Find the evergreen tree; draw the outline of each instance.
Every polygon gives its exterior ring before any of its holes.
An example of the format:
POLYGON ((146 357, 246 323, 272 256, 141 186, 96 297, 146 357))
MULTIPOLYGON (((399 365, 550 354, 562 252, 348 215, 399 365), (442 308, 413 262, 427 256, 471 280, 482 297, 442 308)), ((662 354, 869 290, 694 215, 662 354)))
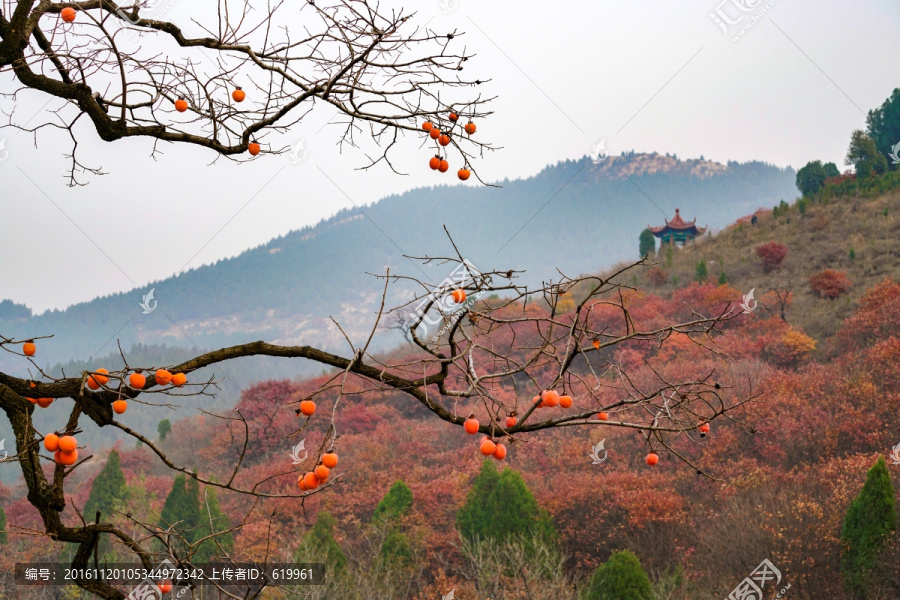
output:
POLYGON ((836 164, 832 162, 828 162, 823 165, 823 167, 826 178, 836 177, 840 176, 840 172, 836 164))
POLYGON ((482 465, 481 469, 468 494, 466 502, 456 515, 456 527, 465 538, 483 537, 488 525, 487 521, 488 517, 485 512, 484 508, 491 493, 496 487, 500 475, 493 461, 485 460, 482 465))
POLYGON ((392 486, 388 492, 376 507, 373 517, 373 522, 396 520, 407 513, 413 502, 413 496, 409 487, 402 481, 397 481, 392 486))
POLYGON ((796 185, 804 197, 813 195, 822 188, 828 175, 826 170, 821 161, 817 160, 809 162, 803 167, 797 171, 796 180, 796 185))
POLYGON ((655 237, 649 229, 645 228, 641 233, 639 237, 639 249, 640 257, 642 258, 655 251, 655 237))
POLYGON ((695 276, 698 282, 703 282, 707 279, 708 275, 708 270, 707 265, 704 259, 701 259, 696 265, 695 272, 695 276))
POLYGON ((868 472, 866 481, 860 493, 851 503, 846 513, 842 531, 842 541, 844 545, 841 568, 843 574, 845 588, 854 598, 865 599, 869 580, 878 562, 877 558, 889 535, 897 526, 897 515, 895 507, 895 491, 884 459, 882 456, 868 472))
POLYGON ((345 574, 347 567, 347 557, 334 537, 333 533, 335 521, 332 515, 324 511, 319 511, 314 525, 301 541, 294 555, 294 561, 299 563, 318 562, 324 562, 329 570, 336 575, 345 574))
POLYGON ((167 419, 162 419, 158 424, 158 429, 159 441, 164 441, 168 435, 172 431, 171 422, 167 419))
POLYGON ((628 550, 623 550, 612 554, 606 562, 598 567, 591 579, 585 600, 651 600, 653 592, 651 584, 646 573, 643 569, 637 556, 628 550))
POLYGON ((234 545, 233 533, 229 530, 231 526, 229 518, 221 510, 217 495, 217 489, 213 486, 207 486, 204 492, 206 497, 205 502, 200 504, 199 524, 195 538, 198 540, 213 534, 218 534, 200 544, 196 552, 196 561, 201 563, 210 561, 215 557, 221 556, 231 551, 234 545))
POLYGON ((392 529, 382 543, 379 553, 379 566, 383 569, 395 570, 408 568, 413 565, 415 558, 412 546, 407 535, 397 529, 392 529))
POLYGON ((7 526, 7 519, 4 508, 0 505, 0 544, 6 544, 8 541, 8 535, 6 530, 7 526))
POLYGON ((888 169, 888 160, 879 152, 873 139, 860 130, 855 130, 851 137, 851 141, 844 164, 855 166, 858 178, 867 179, 874 174, 880 175, 885 173, 888 169))
MULTIPOLYGON (((199 500, 196 480, 180 474, 175 477, 172 489, 165 500, 161 515, 160 527, 164 529, 174 526, 176 531, 180 533, 187 543, 191 543, 195 540, 200 516, 199 500), (188 481, 194 481, 193 486, 188 481)), ((184 550, 186 546, 182 544, 180 549, 184 550)))
POLYGON ((467 539, 488 538, 501 541, 513 536, 534 536, 546 542, 555 542, 556 532, 547 510, 541 509, 519 473, 508 468, 499 474, 492 461, 485 461, 464 506, 460 510, 457 516, 457 527, 462 535, 467 539))
MULTIPOLYGON (((895 88, 890 96, 878 109, 870 110, 867 117, 867 134, 874 140, 877 150, 885 157, 890 155, 895 144, 900 143, 900 88, 895 88)), ((893 170, 899 169, 900 165, 892 165, 893 170)))
POLYGON ((101 512, 101 518, 108 521, 114 511, 122 508, 127 498, 126 482, 121 468, 120 457, 116 450, 112 448, 104 467, 93 481, 88 499, 84 506, 85 519, 92 522, 97 511, 101 512))
POLYGON ((718 283, 719 285, 723 285, 727 284, 728 280, 726 273, 724 271, 720 271, 720 273, 718 279, 718 283))
POLYGON ((408 513, 413 501, 413 496, 409 487, 403 481, 396 481, 376 507, 372 523, 385 527, 386 535, 379 550, 378 563, 379 568, 386 569, 406 568, 412 564, 414 555, 409 539, 400 529, 398 521, 403 516, 408 513))

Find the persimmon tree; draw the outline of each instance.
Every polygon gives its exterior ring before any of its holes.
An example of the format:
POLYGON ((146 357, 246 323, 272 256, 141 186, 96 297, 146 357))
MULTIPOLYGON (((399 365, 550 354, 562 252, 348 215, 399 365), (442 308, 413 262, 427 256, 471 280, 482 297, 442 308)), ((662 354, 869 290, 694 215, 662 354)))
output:
POLYGON ((99 138, 109 143, 131 137, 152 138, 154 156, 161 142, 192 144, 238 161, 260 152, 278 154, 290 149, 267 143, 267 135, 285 131, 305 118, 315 106, 324 106, 335 113, 331 121, 341 127, 340 143, 355 146, 364 138, 374 140, 380 149, 362 168, 383 162, 398 173, 389 153, 407 133, 422 137, 422 122, 431 122, 450 137, 446 145, 425 137, 444 158, 453 149, 460 167, 467 167, 490 146, 464 131, 467 124, 489 114, 478 86, 484 81, 463 74, 470 55, 456 31, 436 31, 416 25, 413 13, 386 10, 366 0, 306 0, 298 3, 272 2, 261 11, 246 1, 217 0, 216 10, 202 10, 180 22, 164 20, 155 11, 143 12, 141 3, 118 4, 112 0, 65 1, 5 0, 0 7, 0 73, 9 73, 21 87, 8 94, 19 105, 32 89, 58 102, 39 115, 45 120, 34 125, 20 117, 21 109, 11 112, 8 126, 31 132, 50 127, 67 131, 72 143, 69 185, 79 185, 79 173, 101 174, 101 168, 88 167, 76 157, 80 121, 86 121, 99 138))
MULTIPOLYGON (((640 327, 628 306, 637 291, 624 284, 628 269, 645 265, 643 260, 608 276, 567 277, 532 288, 517 283, 518 273, 511 270, 478 271, 456 251, 456 255, 416 259, 453 271, 438 287, 416 278, 385 273, 382 303, 366 339, 355 341, 346 336, 347 353, 330 352, 311 346, 285 346, 259 341, 213 350, 176 365, 134 365, 122 351, 123 368, 113 371, 87 370, 75 376, 56 377, 42 370, 33 357, 52 337, 29 340, 0 337, 0 347, 27 360, 29 378, 0 373, 0 404, 16 436, 15 458, 23 474, 30 502, 40 514, 46 537, 76 545, 72 566, 85 568, 101 536, 110 539, 150 568, 161 556, 187 566, 208 537, 188 536, 145 515, 124 515, 144 536, 137 536, 98 514, 64 518, 66 478, 93 457, 84 451, 72 464, 44 452, 63 445, 62 437, 79 435, 81 421, 117 429, 141 442, 172 471, 198 484, 249 497, 254 504, 276 498, 295 498, 301 505, 307 497, 331 490, 343 477, 332 471, 340 454, 341 399, 353 394, 404 394, 435 418, 474 434, 471 451, 483 453, 489 441, 496 459, 504 459, 507 446, 538 440, 539 431, 562 427, 609 427, 632 431, 643 439, 648 450, 714 479, 690 455, 690 442, 698 440, 701 425, 724 418, 750 430, 732 411, 756 396, 719 380, 714 370, 673 380, 648 361, 640 377, 634 377, 619 358, 629 347, 658 348, 670 335, 688 340, 702 350, 720 354, 716 340, 742 310, 727 303, 714 310, 684 308, 690 318, 664 326, 640 327), (192 374, 205 367, 248 356, 304 358, 336 370, 309 393, 289 400, 300 419, 295 436, 314 423, 328 423, 324 441, 298 464, 272 468, 258 481, 247 481, 242 472, 249 454, 250 423, 239 410, 220 416, 226 428, 244 435, 227 477, 177 464, 148 433, 124 424, 116 416, 130 401, 167 405, 192 402, 216 392, 217 380, 196 381, 192 374), (392 359, 369 351, 372 341, 392 312, 406 314, 411 344, 392 359), (35 430, 32 413, 53 402, 67 402, 68 418, 55 432, 35 430), (385 305, 390 285, 412 284, 417 291, 412 302, 389 310, 385 305), (315 411, 317 403, 331 402, 331 412, 315 411)), ((122 599, 122 591, 101 581, 79 581, 78 585, 102 598, 122 599)), ((215 534, 226 536, 241 525, 215 534)), ((265 421, 252 425, 267 430, 265 421)))

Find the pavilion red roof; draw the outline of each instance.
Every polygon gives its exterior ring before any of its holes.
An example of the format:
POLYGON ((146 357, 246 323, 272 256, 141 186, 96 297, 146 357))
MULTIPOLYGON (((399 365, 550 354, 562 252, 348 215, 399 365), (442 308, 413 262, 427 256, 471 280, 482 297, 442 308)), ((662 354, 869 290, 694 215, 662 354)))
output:
POLYGON ((701 234, 706 231, 706 227, 696 227, 696 217, 691 221, 686 221, 681 217, 679 209, 675 208, 675 217, 671 220, 665 219, 666 224, 663 226, 655 227, 647 225, 649 230, 654 233, 661 233, 668 229, 671 230, 689 230, 694 229, 701 234))

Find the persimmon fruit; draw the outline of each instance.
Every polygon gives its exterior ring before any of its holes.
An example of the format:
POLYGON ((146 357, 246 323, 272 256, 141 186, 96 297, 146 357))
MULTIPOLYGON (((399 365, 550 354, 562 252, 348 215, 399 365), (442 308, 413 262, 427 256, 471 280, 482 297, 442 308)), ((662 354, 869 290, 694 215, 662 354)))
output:
POLYGON ((498 460, 504 460, 507 454, 506 446, 498 443, 493 453, 494 458, 498 460))
POLYGON ((432 139, 438 139, 442 135, 441 134, 438 128, 433 128, 429 130, 429 134, 432 139))
POLYGON ((77 462, 78 458, 78 454, 77 449, 71 452, 67 452, 57 451, 54 456, 57 463, 67 466, 73 465, 77 462))
POLYGON ((168 385, 172 380, 173 375, 168 371, 164 369, 158 369, 155 373, 155 380, 157 384, 162 385, 168 385))
POLYGON ((45 449, 51 452, 56 452, 59 448, 58 444, 60 439, 56 434, 50 433, 45 436, 43 441, 45 449))
POLYGON ((607 412, 601 412, 597 414, 597 418, 602 421, 604 421, 608 420, 609 416, 607 412))
POLYGON ((38 398, 36 401, 37 404, 43 408, 47 408, 53 403, 54 399, 52 398, 38 398))
POLYGON ((304 415, 308 417, 312 416, 316 410, 316 404, 311 400, 304 400, 299 404, 300 412, 304 415))
POLYGON ((541 397, 543 405, 549 407, 555 407, 559 404, 560 396, 557 391, 551 390, 547 390, 542 393, 541 397))
POLYGON ((117 414, 123 414, 127 409, 127 402, 124 400, 115 400, 112 404, 113 411, 117 414))
POLYGON ((146 377, 142 373, 134 372, 129 377, 129 384, 132 388, 137 389, 143 389, 146 384, 146 377))
POLYGON ((170 581, 169 580, 165 580, 161 582, 160 581, 159 588, 160 590, 163 594, 168 593, 172 590, 172 585, 170 581))
POLYGON ((454 302, 458 304, 464 302, 466 298, 466 291, 460 288, 454 290, 451 295, 454 302))
POLYGON ((245 99, 246 95, 244 91, 239 87, 232 92, 232 97, 234 101, 240 103, 245 99))
POLYGON ((466 433, 474 435, 478 432, 480 424, 477 419, 472 418, 468 418, 464 423, 464 429, 466 433))
POLYGON ((506 418, 506 428, 510 428, 514 427, 517 423, 517 418, 513 416, 511 416, 506 418))
POLYGON ((31 357, 35 355, 36 351, 36 345, 30 341, 23 344, 23 353, 27 356, 31 357))
POLYGON ((441 161, 440 157, 436 155, 436 156, 432 157, 429 162, 429 167, 433 170, 438 170, 438 169, 440 165, 441 161))
POLYGON ((187 379, 185 374, 181 373, 176 374, 172 375, 171 384, 177 387, 182 387, 186 383, 187 379))
POLYGON ((442 146, 446 146, 450 144, 450 138, 447 134, 442 134, 438 139, 438 143, 442 146))
POLYGON ((573 403, 573 399, 571 396, 565 395, 559 398, 559 406, 565 409, 571 407, 573 403))
POLYGON ((646 463, 651 466, 655 465, 658 463, 659 459, 658 455, 656 453, 650 452, 646 457, 646 463))
POLYGON ((474 123, 470 121, 465 126, 465 130, 467 134, 471 135, 475 133, 477 128, 475 124, 474 123))
POLYGON ((104 385, 108 384, 109 380, 108 374, 108 370, 104 368, 98 368, 95 372, 96 374, 92 376, 95 381, 99 384, 104 385))
POLYGON ((187 111, 188 107, 188 103, 183 99, 179 98, 174 102, 175 109, 179 112, 183 112, 187 111))
POLYGON ((248 152, 253 156, 257 156, 260 152, 260 144, 256 142, 252 142, 248 144, 248 152))
POLYGON ((70 23, 74 21, 76 17, 76 10, 71 7, 66 7, 61 10, 60 14, 63 21, 67 23, 70 23))
POLYGON ((338 463, 338 457, 336 453, 327 453, 322 456, 322 464, 328 468, 331 469, 335 468, 338 463))
POLYGON ((458 114, 454 112, 450 112, 448 117, 450 121, 455 122, 459 119, 458 114))
POLYGON ((424 131, 429 132, 434 128, 434 126, 431 122, 427 121, 423 123, 422 128, 424 131))
POLYGON ((330 474, 330 469, 323 465, 319 465, 315 468, 314 473, 315 477, 321 482, 325 482, 330 474))
POLYGON ((471 171, 467 168, 463 168, 458 171, 458 178, 463 181, 465 181, 469 179, 471 175, 471 171))
POLYGON ((481 454, 485 456, 489 456, 493 454, 496 450, 496 445, 493 441, 486 437, 482 441, 480 445, 480 450, 481 454))
POLYGON ((444 173, 448 171, 449 169, 449 164, 447 160, 443 159, 440 162, 439 169, 438 167, 439 172, 444 173))
POLYGON ((317 488, 320 482, 319 480, 313 472, 309 472, 304 475, 303 482, 308 489, 311 490, 317 488))
POLYGON ((60 437, 58 441, 58 449, 60 452, 67 453, 73 452, 77 450, 77 441, 75 437, 69 435, 65 435, 60 437))

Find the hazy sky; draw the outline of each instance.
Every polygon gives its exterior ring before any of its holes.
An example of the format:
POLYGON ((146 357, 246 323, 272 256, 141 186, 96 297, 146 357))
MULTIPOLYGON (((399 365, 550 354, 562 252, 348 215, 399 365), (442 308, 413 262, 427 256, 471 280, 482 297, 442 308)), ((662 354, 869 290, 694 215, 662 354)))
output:
MULTIPOLYGON (((478 135, 503 148, 479 163, 479 172, 492 181, 533 175, 549 163, 585 155, 603 138, 611 154, 630 149, 725 161, 759 160, 798 167, 815 158, 842 164, 851 131, 865 126, 865 111, 880 105, 900 82, 900 4, 895 0, 766 0, 748 15, 771 8, 735 43, 709 18, 722 0, 591 0, 567 2, 443 0, 406 2, 430 28, 465 31, 466 47, 478 57, 466 63, 469 76, 492 80, 484 92, 497 95, 493 116, 479 123, 478 135)), ((285 138, 289 144, 302 139, 309 157, 297 166, 280 156, 238 165, 224 159, 210 166, 213 154, 199 148, 165 145, 155 161, 150 158, 151 141, 132 139, 104 144, 88 128, 80 131, 81 160, 110 172, 82 188, 66 188, 66 140, 54 134, 39 135, 36 149, 29 135, 0 129, 8 154, 0 164, 0 295, 40 311, 142 286, 180 271, 222 259, 329 216, 344 207, 368 204, 388 194, 456 179, 427 170, 428 153, 409 137, 396 162, 409 176, 398 176, 384 169, 357 171, 366 158, 356 151, 337 152, 338 129, 324 126, 335 113, 327 108, 313 112, 285 138)), ((165 17, 177 23, 186 17, 187 1, 175 0, 165 17)), ((33 115, 45 101, 33 96, 16 106, 17 113, 33 115)), ((729 0, 720 9, 731 17, 740 13, 729 0)), ((15 89, 7 78, 0 83, 2 93, 15 89)), ((0 104, 7 113, 12 106, 8 99, 0 104)))

